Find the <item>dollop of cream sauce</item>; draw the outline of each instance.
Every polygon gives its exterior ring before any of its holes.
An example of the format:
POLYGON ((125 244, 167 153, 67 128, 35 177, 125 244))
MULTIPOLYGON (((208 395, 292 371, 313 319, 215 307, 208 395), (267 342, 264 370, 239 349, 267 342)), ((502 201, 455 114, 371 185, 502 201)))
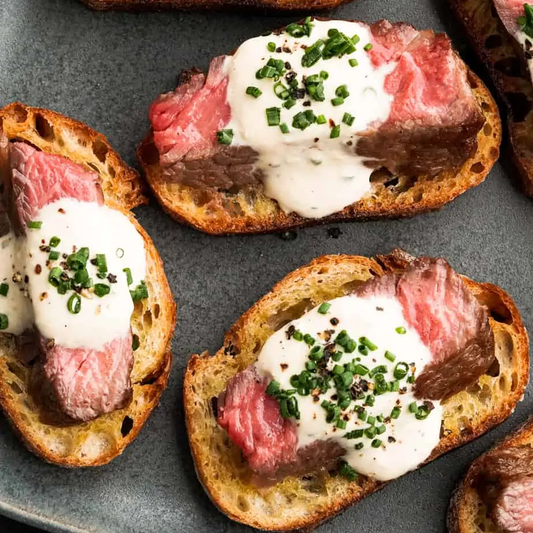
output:
MULTIPOLYGON (((310 348, 305 342, 292 339, 287 333, 291 325, 303 333, 312 335, 320 345, 324 346, 333 340, 340 331, 345 330, 355 341, 364 336, 371 340, 378 348, 364 356, 357 350, 350 354, 345 352, 339 362, 328 364, 329 371, 335 364, 343 365, 351 361, 362 364, 371 369, 379 365, 385 365, 388 370, 385 375, 387 382, 394 380, 394 368, 399 361, 415 367, 417 376, 432 359, 431 353, 421 340, 417 332, 406 323, 400 303, 394 298, 345 296, 330 301, 331 306, 326 314, 318 313, 319 306, 306 313, 300 318, 291 322, 275 333, 267 340, 259 355, 256 365, 257 370, 260 375, 279 382, 282 389, 293 389, 290 380, 291 376, 302 373, 309 358, 310 348), (395 355, 396 359, 393 363, 384 356, 387 350, 395 355), (398 333, 396 328, 405 328, 405 334, 398 333), (338 319, 338 324, 332 325, 331 319, 338 319)), ((346 429, 339 429, 334 424, 326 422, 326 411, 320 406, 324 399, 337 403, 333 397, 337 392, 334 385, 315 402, 312 395, 304 396, 296 394, 301 418, 296 422, 299 448, 318 440, 334 440, 347 450, 344 458, 357 473, 382 481, 394 479, 416 468, 427 459, 439 442, 443 409, 440 402, 432 401, 434 408, 426 419, 420 421, 409 409, 409 405, 416 401, 419 406, 423 401, 414 397, 412 384, 407 384, 404 378, 398 392, 389 392, 375 396, 375 405, 364 407, 368 416, 377 417, 381 414, 385 419, 385 433, 375 436, 383 443, 375 449, 371 444, 372 440, 366 437, 348 440, 345 436, 350 431, 369 428, 369 423, 361 420, 354 407, 363 405, 365 400, 356 400, 342 413, 346 423, 346 429), (395 407, 401 408, 400 417, 387 419, 395 407), (364 447, 360 449, 355 448, 356 443, 363 443, 364 447)), ((373 379, 367 375, 362 378, 372 383, 373 379)), ((336 350, 343 351, 337 344, 336 350)))
POLYGON ((3 238, 8 244, 0 250, 0 283, 4 280, 10 286, 7 297, 0 296, 0 312, 8 315, 9 327, 3 332, 19 334, 35 325, 42 336, 66 348, 100 349, 113 339, 127 335, 134 306, 130 293, 146 275, 146 257, 143 239, 127 216, 115 209, 88 202, 81 202, 71 199, 61 199, 42 208, 34 219, 42 223, 39 229, 26 228, 26 236, 17 238, 11 234, 3 238), (66 294, 59 294, 49 281, 50 269, 61 266, 67 256, 83 247, 89 248, 89 258, 87 270, 94 284, 101 283, 110 286, 110 293, 99 298, 92 290, 81 290, 81 310, 76 315, 70 312, 66 304, 73 293, 70 289, 66 294), (97 277, 98 268, 89 261, 97 254, 106 254, 107 272, 116 276, 116 284, 97 277), (52 237, 58 237, 61 241, 57 247, 46 249, 52 237), (50 251, 60 252, 59 260, 48 261, 50 251), (131 269, 133 283, 128 286, 125 268, 131 269))
MULTIPOLYGON (((384 78, 395 68, 395 62, 379 67, 373 66, 365 46, 372 41, 368 27, 355 22, 313 20, 311 35, 295 38, 286 33, 257 37, 244 42, 232 57, 227 58, 225 68, 229 78, 227 98, 231 108, 231 121, 226 127, 234 132, 233 144, 248 145, 260 154, 257 164, 265 176, 265 193, 276 200, 285 212, 294 212, 308 218, 320 218, 338 211, 364 197, 371 190, 370 177, 372 170, 365 165, 365 160, 354 152, 360 133, 368 129, 371 124, 385 121, 389 115, 393 97, 384 90, 384 78), (318 102, 307 95, 288 110, 282 107, 283 101, 275 96, 273 79, 256 79, 256 73, 270 58, 279 59, 290 63, 302 88, 302 78, 325 71, 330 75, 324 82, 325 101, 318 102), (327 40, 329 29, 336 29, 350 37, 358 35, 360 40, 352 54, 320 61, 308 68, 301 65, 305 49, 320 39, 327 40), (293 128, 292 123, 295 114, 311 109, 317 117, 322 114, 328 119, 326 124, 313 124, 304 130, 293 128), (290 132, 284 135, 278 126, 268 126, 265 110, 271 107, 281 107, 281 122, 289 126, 290 132), (346 85, 350 94, 341 105, 333 106, 331 100, 336 97, 335 92, 340 85, 346 85), (263 92, 257 99, 245 93, 247 86, 255 86, 263 92), (330 139, 331 124, 340 125, 340 137, 330 139), (342 122, 345 112, 355 117, 351 126, 342 122), (268 42, 275 42, 276 48, 290 52, 268 52, 268 42), (352 68, 349 59, 357 59, 358 65, 352 68), (310 106, 303 106, 304 102, 310 102, 310 106)), ((280 81, 287 85, 283 76, 280 81)))

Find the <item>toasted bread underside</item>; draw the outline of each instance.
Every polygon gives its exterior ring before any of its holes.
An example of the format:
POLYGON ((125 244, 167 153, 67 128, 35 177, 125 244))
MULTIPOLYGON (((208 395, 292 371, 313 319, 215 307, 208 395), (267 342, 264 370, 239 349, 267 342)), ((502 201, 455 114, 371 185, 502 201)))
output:
POLYGON ((392 175, 383 171, 375 171, 371 178, 372 186, 371 192, 359 201, 332 215, 319 219, 306 219, 294 213, 285 214, 276 201, 269 198, 260 190, 245 189, 235 193, 213 190, 200 190, 165 179, 158 163, 159 158, 151 130, 138 148, 138 158, 154 193, 166 212, 179 221, 211 234, 256 233, 285 230, 291 228, 320 223, 387 218, 407 217, 441 208, 459 195, 482 182, 498 158, 501 139, 501 125, 497 107, 488 90, 474 73, 469 72, 469 82, 486 118, 486 123, 478 134, 478 148, 473 157, 467 160, 459 172, 442 172, 435 176, 392 175))
POLYGON ((193 9, 222 8, 243 8, 258 9, 263 8, 281 10, 307 10, 330 9, 351 1, 349 0, 80 0, 93 9, 100 10, 136 10, 193 9))
POLYGON ((471 41, 478 55, 487 68, 507 111, 507 122, 513 159, 517 167, 522 188, 527 195, 533 196, 533 86, 528 73, 524 71, 522 61, 513 38, 506 30, 494 9, 493 0, 449 0, 471 41))
POLYGON ((504 533, 494 522, 488 513, 488 509, 481 499, 474 485, 482 462, 485 457, 506 448, 521 446, 528 446, 533 447, 533 418, 508 436, 491 450, 476 460, 470 467, 466 475, 454 493, 449 509, 448 520, 448 533, 504 533))
MULTIPOLYGON (((289 274, 239 319, 226 335, 223 347, 213 357, 206 353, 192 356, 186 370, 184 388, 184 403, 189 440, 199 479, 216 506, 232 519, 263 530, 312 529, 385 485, 362 477, 351 483, 341 476, 324 472, 303 478, 289 477, 270 488, 258 488, 247 482, 250 473, 239 449, 230 442, 225 431, 220 428, 215 419, 211 400, 224 390, 229 379, 255 361, 266 340, 276 331, 321 302, 347 294, 364 281, 401 266, 396 254, 372 259, 356 256, 324 256, 289 274)), ((477 283, 464 278, 467 285, 477 298, 490 309, 490 322, 495 338, 495 362, 488 373, 480 378, 477 384, 444 402, 443 432, 441 440, 428 461, 479 436, 508 417, 522 396, 529 378, 528 338, 518 311, 510 297, 495 285, 477 283)))
POLYGON ((81 123, 48 110, 30 107, 15 102, 0 110, 0 122, 8 139, 27 141, 41 150, 65 156, 100 174, 105 204, 126 214, 144 238, 147 257, 147 282, 149 298, 136 303, 131 322, 133 334, 139 336, 140 346, 134 353, 134 367, 132 372, 133 398, 130 404, 123 409, 101 416, 93 421, 62 427, 46 423, 41 406, 29 392, 31 367, 19 361, 14 337, 0 334, 0 405, 11 424, 29 449, 44 460, 61 466, 72 467, 96 466, 107 463, 120 454, 136 437, 152 411, 158 404, 162 392, 166 387, 172 361, 170 345, 176 318, 176 309, 160 257, 151 240, 135 219, 129 209, 146 201, 138 174, 126 165, 112 149, 105 137, 81 123))

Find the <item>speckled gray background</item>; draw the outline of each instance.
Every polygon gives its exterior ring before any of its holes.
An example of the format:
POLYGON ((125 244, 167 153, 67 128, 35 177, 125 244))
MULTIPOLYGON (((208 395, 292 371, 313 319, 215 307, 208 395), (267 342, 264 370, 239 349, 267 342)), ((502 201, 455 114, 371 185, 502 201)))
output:
MULTIPOLYGON (((136 212, 161 252, 178 305, 179 319, 174 341, 175 362, 168 390, 137 441, 109 466, 87 471, 66 471, 41 463, 22 448, 0 415, 0 513, 54 532, 129 533, 168 533, 244 532, 248 529, 230 522, 211 505, 196 479, 186 439, 181 402, 182 377, 186 361, 193 352, 218 349, 224 334, 237 317, 284 275, 322 253, 377 254, 400 246, 414 253, 446 256, 457 270, 481 281, 491 281, 511 292, 529 328, 533 320, 532 232, 533 204, 512 185, 513 169, 505 155, 482 186, 470 191, 438 213, 407 220, 341 225, 342 235, 337 240, 329 237, 325 226, 302 230, 295 241, 287 242, 276 236, 213 238, 174 223, 154 203, 136 212)), ((107 135, 112 144, 130 164, 135 164, 134 149, 147 127, 147 106, 158 93, 172 89, 180 69, 195 66, 206 68, 211 57, 231 50, 243 40, 287 23, 296 16, 226 13, 163 13, 155 14, 93 13, 74 0, 0 0, 0 101, 2 105, 17 99, 32 105, 48 107, 81 120, 107 135)), ((497 439, 525 419, 533 406, 529 392, 513 417, 490 434, 405 477, 319 529, 323 533, 445 533, 445 512, 454 486, 470 462, 497 439)), ((359 0, 334 12, 333 17, 372 20, 383 17, 448 31, 471 61, 445 0, 359 0)), ((34 530, 0 518, 0 531, 8 533, 34 530)))

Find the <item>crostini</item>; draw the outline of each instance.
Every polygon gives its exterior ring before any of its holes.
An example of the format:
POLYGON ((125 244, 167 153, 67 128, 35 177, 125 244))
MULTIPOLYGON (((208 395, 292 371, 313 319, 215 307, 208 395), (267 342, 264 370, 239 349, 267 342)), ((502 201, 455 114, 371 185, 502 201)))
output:
POLYGON ((176 219, 212 234, 267 232, 327 221, 409 216, 442 207, 464 191, 481 183, 498 157, 501 129, 497 107, 483 83, 463 64, 446 35, 417 30, 407 24, 382 21, 369 25, 359 22, 311 19, 245 42, 232 54, 213 59, 207 76, 197 70, 184 72, 176 91, 159 96, 148 111, 152 127, 137 153, 151 188, 165 210, 176 219))
POLYGON ((232 519, 263 530, 309 530, 398 477, 481 435, 508 417, 522 397, 529 378, 528 337, 512 299, 501 289, 460 276, 442 259, 414 258, 398 250, 375 259, 353 256, 324 256, 288 275, 238 320, 225 337, 224 346, 213 356, 206 354, 192 356, 185 373, 184 400, 188 436, 199 479, 216 506, 232 519))
POLYGON ((454 494, 449 510, 448 523, 449 533, 476 533, 480 531, 488 533, 533 533, 533 419, 530 420, 507 437, 500 443, 473 463, 454 494))
POLYGON ((175 325, 175 306, 160 258, 151 240, 135 219, 131 209, 145 201, 141 182, 137 173, 123 162, 104 137, 83 124, 48 110, 13 103, 0 110, 0 169, 3 185, 0 258, 0 406, 27 447, 44 460, 63 466, 76 467, 101 465, 116 457, 138 434, 165 389, 171 365, 170 343, 175 325))
POLYGON ((486 66, 507 112, 507 125, 513 158, 523 190, 528 196, 533 196, 533 87, 532 83, 533 5, 526 3, 522 0, 449 0, 463 26, 475 50, 486 66))

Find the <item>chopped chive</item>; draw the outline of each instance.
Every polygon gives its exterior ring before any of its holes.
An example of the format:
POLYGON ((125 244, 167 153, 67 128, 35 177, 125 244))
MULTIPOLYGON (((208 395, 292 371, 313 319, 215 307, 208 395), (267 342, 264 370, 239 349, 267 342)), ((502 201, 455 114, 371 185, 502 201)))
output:
POLYGON ((317 121, 316 122, 321 125, 326 123, 327 122, 326 117, 322 114, 317 117, 317 121))
POLYGON ((298 330, 297 330, 293 333, 292 338, 297 341, 302 341, 303 339, 303 333, 298 330))
POLYGON ((338 138, 340 135, 340 125, 337 125, 333 127, 330 134, 330 138, 338 138))
POLYGON ((375 403, 375 396, 370 394, 366 397, 365 404, 366 405, 372 407, 375 403))
POLYGON ((42 221, 29 221, 27 225, 28 228, 31 229, 40 229, 42 226, 42 221))
POLYGON ((411 402, 413 403, 410 403, 408 408, 410 413, 416 413, 418 409, 416 402, 411 402))
POLYGON ((307 361, 305 364, 306 370, 310 371, 311 372, 315 370, 316 370, 316 363, 315 363, 312 361, 307 361))
POLYGON ((371 426, 365 429, 365 436, 370 439, 372 439, 376 436, 377 432, 376 428, 373 426, 371 426))
POLYGON ((352 126, 355 120, 355 116, 354 118, 350 113, 345 112, 341 121, 349 126, 352 126))
POLYGON ((48 260, 53 261, 55 261, 59 259, 60 255, 61 254, 57 251, 52 251, 49 253, 48 260))
POLYGON ((357 450, 361 450, 364 446, 364 443, 362 442, 360 442, 358 443, 353 447, 357 450))
POLYGON ((349 60, 349 63, 351 67, 355 67, 358 66, 358 60, 354 58, 353 58, 349 60))
POLYGON ((400 362, 395 366, 394 373, 394 377, 399 380, 404 379, 407 375, 409 368, 408 364, 404 362, 400 362))
POLYGON ((415 377, 414 375, 410 375, 407 379, 407 381, 410 385, 411 384, 415 383, 415 377))
POLYGON ((86 247, 82 247, 76 252, 68 256, 66 261, 69 268, 74 271, 79 270, 85 268, 89 257, 89 249, 86 247))
POLYGON ((371 445, 373 448, 377 448, 381 447, 382 443, 383 442, 379 439, 374 439, 371 444, 371 445))
POLYGON ((2 313, 0 313, 0 330, 4 330, 8 328, 9 326, 9 320, 7 315, 2 313))
POLYGON ((381 425, 376 427, 377 431, 377 434, 380 435, 384 433, 385 433, 386 429, 385 425, 381 425))
POLYGON ((370 43, 369 43, 365 45, 364 48, 365 51, 370 51, 373 47, 374 46, 370 43))
POLYGON ((384 374, 388 372, 388 369, 386 365, 380 365, 375 367, 370 371, 369 375, 372 379, 377 374, 384 374))
POLYGON ((367 419, 367 423, 372 426, 374 426, 375 425, 376 419, 374 416, 369 416, 367 419))
POLYGON ((267 47, 268 51, 273 52, 276 50, 276 44, 273 42, 269 42, 267 45, 267 47))
POLYGON ((304 341, 307 345, 312 346, 314 345, 316 341, 315 340, 310 334, 305 334, 303 338, 304 341))
POLYGON ((322 346, 318 345, 315 345, 311 350, 309 356, 310 359, 315 362, 319 361, 323 356, 323 350, 322 346))
POLYGON ((346 462, 342 462, 339 468, 339 473, 350 481, 355 481, 358 477, 358 473, 346 462))
POLYGON ((133 279, 132 275, 131 270, 130 268, 124 268, 123 271, 126 275, 127 281, 128 286, 132 284, 133 283, 133 279))
POLYGON ((329 77, 329 73, 327 71, 321 70, 319 76, 320 74, 320 78, 324 79, 322 80, 327 80, 329 77))
POLYGON ((130 290, 130 294, 132 298, 133 302, 135 302, 148 298, 149 295, 148 290, 146 284, 144 280, 143 279, 134 291, 130 290))
POLYGON ((344 99, 340 97, 337 97, 331 100, 331 104, 334 106, 338 106, 343 104, 344 103, 344 99))
POLYGON ((332 358, 334 362, 339 362, 343 355, 343 352, 338 351, 333 353, 332 358))
POLYGON ((1 283, 0 286, 0 296, 4 296, 5 298, 8 294, 9 290, 9 285, 6 283, 1 283))
POLYGON ((387 350, 384 355, 386 359, 387 359, 392 362, 394 362, 396 358, 396 356, 389 351, 387 350))
POLYGON ((318 309, 318 313, 322 314, 326 314, 329 310, 332 304, 325 302, 321 304, 318 309))
POLYGON ((366 410, 362 409, 363 410, 360 410, 358 414, 358 418, 363 421, 366 421, 367 417, 367 413, 366 410))
POLYGON ((362 376, 366 375, 369 371, 369 370, 366 366, 361 364, 357 364, 356 366, 355 364, 355 374, 362 376))
POLYGON ((218 143, 224 145, 230 145, 232 144, 233 136, 233 130, 231 129, 225 129, 221 130, 219 130, 216 134, 218 143))
POLYGON ((401 409, 398 407, 394 407, 391 412, 391 418, 396 419, 398 419, 401 413, 401 409))
POLYGON ((49 242, 49 246, 52 247, 56 247, 59 245, 61 241, 59 237, 55 236, 53 236, 50 240, 49 242))
POLYGON ((334 375, 335 374, 338 375, 342 375, 344 371, 344 366, 340 365, 335 365, 332 371, 334 375))
POLYGON ((363 355, 368 355, 368 348, 365 346, 361 344, 358 347, 358 351, 363 355))
POLYGON ((248 86, 246 90, 246 94, 251 96, 254 98, 258 98, 262 93, 262 91, 258 88, 254 86, 248 86))
POLYGON ((357 345, 356 341, 350 338, 345 344, 344 346, 343 346, 346 353, 353 353, 355 350, 357 346, 357 345))
POLYGON ((296 101, 293 99, 287 99, 282 105, 285 109, 289 110, 290 109, 295 105, 296 105, 296 101))
POLYGON ((335 90, 335 94, 336 96, 344 99, 348 97, 350 94, 348 90, 347 85, 341 85, 335 90))
POLYGON ((360 337, 359 339, 359 343, 364 345, 365 346, 371 351, 374 351, 379 347, 376 345, 372 342, 366 337, 360 337))
POLYGON ((97 266, 99 273, 107 273, 107 263, 105 254, 97 254, 96 256, 96 260, 97 266))
POLYGON ((344 435, 344 438, 349 439, 353 439, 362 438, 364 435, 364 430, 362 429, 357 429, 349 432, 344 435))
POLYGON ((78 314, 80 312, 81 308, 81 298, 79 294, 75 293, 70 296, 70 297, 67 303, 67 307, 70 313, 74 314, 78 314))
POLYGON ((400 384, 398 380, 394 380, 396 381, 391 382, 391 391, 393 392, 397 392, 399 390, 399 386, 400 384))
POLYGON ((98 297, 102 297, 110 293, 110 286, 105 284, 95 284, 94 287, 94 292, 98 297))
POLYGON ((399 334, 406 334, 406 328, 402 326, 398 327, 394 330, 399 334))
POLYGON ((280 108, 276 107, 270 107, 272 108, 267 108, 266 111, 267 122, 269 126, 278 126, 280 123, 280 108))
POLYGON ((275 380, 272 380, 269 384, 266 389, 266 394, 273 396, 279 393, 281 387, 279 382, 275 380))
POLYGON ((61 274, 64 272, 58 267, 53 267, 50 271, 48 279, 49 282, 52 286, 57 287, 60 285, 61 279, 61 274))
POLYGON ((336 427, 340 429, 345 429, 347 425, 346 421, 344 419, 340 418, 337 420, 336 427))
POLYGON ((285 134, 289 133, 289 127, 286 123, 282 123, 281 125, 280 123, 280 129, 283 134, 285 134))

